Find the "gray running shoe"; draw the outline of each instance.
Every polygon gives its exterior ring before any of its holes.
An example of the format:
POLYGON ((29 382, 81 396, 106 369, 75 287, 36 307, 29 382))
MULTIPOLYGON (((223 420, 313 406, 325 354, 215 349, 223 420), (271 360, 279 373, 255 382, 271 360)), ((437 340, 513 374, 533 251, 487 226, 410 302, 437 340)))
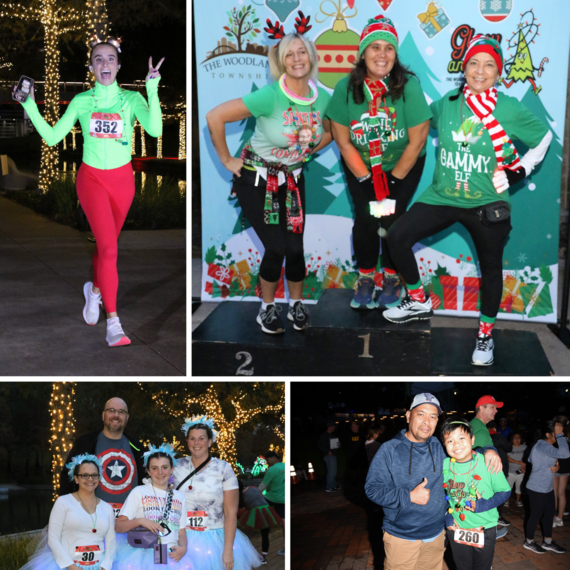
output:
POLYGON ((96 325, 99 319, 100 313, 100 308, 102 303, 101 298, 101 294, 95 295, 92 290, 93 282, 86 282, 83 289, 85 304, 83 311, 83 315, 85 322, 89 325, 96 325))
POLYGON ((109 347, 123 346, 130 345, 131 343, 130 339, 126 336, 123 330, 118 317, 113 317, 107 320, 107 329, 106 340, 108 343, 109 347))
POLYGON ((525 540, 523 547, 532 551, 538 554, 544 554, 546 551, 533 540, 530 544, 525 540))
POLYGON ((300 331, 304 330, 308 326, 309 322, 309 314, 305 306, 301 301, 297 301, 292 308, 290 305, 287 315, 288 320, 293 322, 293 326, 295 330, 300 331))
POLYGON ((283 323, 279 315, 281 311, 281 307, 274 304, 268 304, 266 311, 261 309, 256 319, 257 323, 261 326, 263 332, 270 334, 279 334, 285 331, 283 323))
POLYGON ((399 305, 388 309, 383 312, 383 316, 391 322, 400 324, 415 320, 425 320, 430 319, 433 315, 432 305, 430 297, 427 297, 426 301, 423 303, 414 300, 407 294, 405 298, 401 301, 399 305))
POLYGON ((477 337, 476 346, 472 356, 472 365, 483 366, 488 366, 493 364, 494 360, 493 355, 494 343, 492 337, 488 335, 479 337, 477 337))

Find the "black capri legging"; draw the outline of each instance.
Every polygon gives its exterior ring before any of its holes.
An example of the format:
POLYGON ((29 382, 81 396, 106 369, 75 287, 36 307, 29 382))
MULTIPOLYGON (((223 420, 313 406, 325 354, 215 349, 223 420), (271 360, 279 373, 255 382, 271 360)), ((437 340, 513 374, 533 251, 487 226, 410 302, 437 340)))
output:
POLYGON ((479 216, 479 208, 463 208, 451 206, 437 206, 416 202, 390 230, 387 237, 389 250, 397 269, 407 284, 411 285, 420 281, 419 271, 412 248, 419 241, 448 228, 457 222, 463 225, 469 233, 474 243, 481 268, 481 314, 492 319, 497 316, 502 296, 502 261, 505 242, 512 228, 509 220, 488 225, 483 224, 479 216))
POLYGON ((534 540, 534 536, 538 522, 541 522, 543 538, 552 538, 553 522, 555 511, 555 499, 553 490, 548 493, 537 492, 527 488, 527 492, 529 497, 530 509, 530 514, 525 527, 525 537, 530 540, 534 540))
POLYGON ((279 280, 284 259, 286 258, 285 275, 288 281, 299 282, 305 278, 305 265, 303 243, 303 239, 306 222, 305 199, 305 182, 302 172, 297 181, 303 210, 303 233, 298 234, 287 230, 286 213, 286 205, 287 183, 280 185, 278 189, 279 215, 279 224, 265 224, 264 219, 264 208, 266 189, 266 182, 260 175, 257 187, 255 183, 257 172, 242 168, 240 177, 235 177, 234 186, 238 200, 244 214, 256 232, 264 247, 265 251, 260 268, 260 277, 269 282, 275 282, 279 280))
POLYGON ((384 267, 392 270, 396 269, 392 260, 386 238, 379 239, 378 232, 379 225, 387 230, 405 213, 409 203, 420 181, 425 163, 425 156, 419 158, 412 168, 396 189, 391 189, 389 199, 396 199, 396 208, 394 214, 380 218, 376 218, 370 214, 369 202, 376 200, 372 179, 361 184, 348 168, 343 159, 342 163, 354 208, 355 218, 352 233, 354 251, 358 268, 366 270, 376 268, 380 251, 380 240, 382 244, 382 262, 384 267))

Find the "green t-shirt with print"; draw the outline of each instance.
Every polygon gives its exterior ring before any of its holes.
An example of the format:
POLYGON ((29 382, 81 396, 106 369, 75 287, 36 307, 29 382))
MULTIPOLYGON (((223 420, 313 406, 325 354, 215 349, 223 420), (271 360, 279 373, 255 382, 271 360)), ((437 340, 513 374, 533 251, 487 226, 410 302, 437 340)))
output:
POLYGON ((487 469, 483 455, 476 453, 473 460, 464 463, 452 462, 449 457, 444 460, 443 471, 443 476, 446 494, 449 496, 448 507, 452 509, 452 513, 456 526, 466 529, 470 529, 482 527, 486 529, 497 526, 499 515, 496 507, 482 513, 474 513, 465 509, 465 501, 477 501, 477 490, 483 499, 489 499, 498 492, 505 492, 511 489, 503 472, 492 474, 487 469), (464 515, 464 520, 461 520, 461 515, 464 515))
POLYGON ((304 125, 315 125, 317 138, 313 142, 318 144, 323 134, 323 127, 322 123, 330 97, 329 93, 323 88, 319 89, 317 99, 312 105, 303 105, 290 101, 281 90, 278 82, 275 82, 245 96, 242 99, 247 108, 256 119, 256 126, 250 144, 255 153, 268 162, 279 163, 289 166, 302 162, 303 155, 310 153, 309 145, 303 145, 299 152, 296 148, 298 136, 295 132, 304 125))
POLYGON ((493 442, 486 424, 479 419, 475 417, 470 421, 473 431, 473 435, 475 436, 475 440, 473 448, 493 447, 493 442))
MULTIPOLYGON (((379 107, 379 116, 383 150, 382 167, 384 171, 389 172, 394 168, 409 143, 408 129, 416 126, 431 118, 432 114, 429 107, 419 82, 415 77, 410 77, 405 86, 403 96, 394 101, 389 94, 385 99, 385 105, 381 103, 379 107), (386 133, 389 128, 393 134, 388 137, 386 133)), ((338 82, 328 107, 326 116, 336 123, 350 128, 350 138, 352 143, 358 151, 367 167, 370 168, 370 156, 368 143, 369 121, 369 107, 366 101, 359 105, 355 104, 352 93, 348 94, 349 75, 338 82)), ((424 156, 426 152, 425 145, 419 156, 424 156)))
POLYGON ((267 469, 262 482, 266 487, 266 493, 265 495, 266 499, 275 503, 285 504, 285 465, 283 462, 279 462, 267 469))
MULTIPOLYGON (((497 193, 492 182, 493 175, 497 167, 496 157, 491 138, 487 130, 470 109, 462 96, 451 102, 449 97, 458 93, 456 89, 446 94, 442 99, 431 104, 433 115, 431 126, 438 131, 438 153, 433 182, 417 200, 429 204, 472 208, 498 201, 510 202, 509 191, 497 193), (465 140, 469 145, 463 146, 465 140)), ((499 92, 496 108, 493 114, 513 142, 519 140, 530 148, 537 147, 548 131, 548 127, 515 98, 499 92)))

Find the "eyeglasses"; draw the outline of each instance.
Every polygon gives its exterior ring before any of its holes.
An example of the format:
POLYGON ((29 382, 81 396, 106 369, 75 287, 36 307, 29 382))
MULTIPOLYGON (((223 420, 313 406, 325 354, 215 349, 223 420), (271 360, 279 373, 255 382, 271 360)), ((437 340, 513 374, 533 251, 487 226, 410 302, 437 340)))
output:
POLYGON ((88 480, 92 480, 96 481, 99 480, 100 476, 99 474, 78 474, 77 476, 85 481, 88 480))
POLYGON ((112 408, 108 408, 110 409, 105 409, 104 411, 109 413, 110 414, 118 413, 120 416, 124 416, 128 415, 128 412, 124 410, 120 410, 112 408))

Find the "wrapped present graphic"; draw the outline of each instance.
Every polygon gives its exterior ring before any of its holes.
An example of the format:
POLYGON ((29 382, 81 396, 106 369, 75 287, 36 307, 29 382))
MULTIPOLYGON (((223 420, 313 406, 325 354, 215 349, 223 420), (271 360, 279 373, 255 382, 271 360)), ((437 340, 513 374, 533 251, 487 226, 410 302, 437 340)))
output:
POLYGON ((239 281, 242 288, 246 289, 250 287, 251 283, 251 269, 247 261, 244 259, 230 266, 230 270, 233 274, 232 277, 236 277, 239 281))
POLYGON ((446 310, 457 310, 457 297, 458 277, 447 275, 441 275, 439 278, 443 291, 443 308, 446 310))
POLYGON ((231 269, 217 265, 213 263, 209 263, 207 275, 228 286, 231 282, 232 277, 232 273, 231 269))
POLYGON ((532 284, 527 286, 527 290, 524 291, 523 296, 523 300, 526 306, 527 316, 531 318, 548 315, 553 313, 552 299, 550 293, 550 288, 548 282, 541 285, 532 284))
POLYGON ((464 290, 463 305, 462 311, 477 311, 479 307, 479 299, 480 279, 476 277, 465 277, 463 281, 464 290))
POLYGON ((432 300, 432 306, 434 310, 440 309, 441 311, 443 308, 442 304, 443 294, 443 287, 439 281, 439 277, 434 275, 428 284, 428 288, 431 300, 432 300))
POLYGON ((508 275, 503 281, 503 290, 500 308, 503 311, 511 313, 515 312, 518 313, 523 313, 525 309, 525 306, 522 295, 522 289, 528 285, 512 276, 508 275))
POLYGON ((213 285, 212 298, 226 298, 230 295, 230 291, 228 287, 226 285, 222 285, 221 288, 214 280, 213 285))
POLYGON ((335 288, 343 288, 343 278, 347 273, 340 268, 334 265, 328 265, 322 284, 322 289, 335 288))
POLYGON ((436 6, 435 2, 430 2, 426 12, 418 14, 417 17, 420 22, 420 27, 430 40, 431 39, 450 23, 450 20, 445 12, 443 8, 436 6))
POLYGON ((205 292, 211 295, 213 294, 213 283, 211 282, 206 282, 205 287, 205 292))

